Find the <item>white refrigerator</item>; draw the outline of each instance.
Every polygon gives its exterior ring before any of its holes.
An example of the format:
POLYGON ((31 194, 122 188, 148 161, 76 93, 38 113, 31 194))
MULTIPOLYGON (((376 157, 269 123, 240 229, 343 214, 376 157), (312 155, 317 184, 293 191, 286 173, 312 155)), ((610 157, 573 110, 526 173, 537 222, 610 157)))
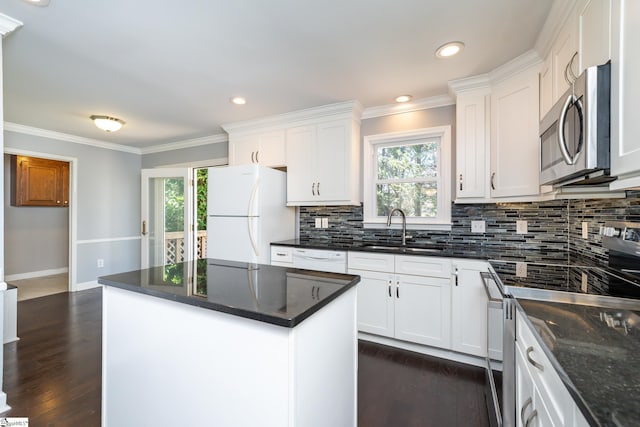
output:
POLYGON ((270 264, 270 242, 295 238, 295 209, 286 206, 286 173, 259 165, 252 164, 226 167, 213 167, 208 169, 207 230, 207 258, 213 258, 232 261, 265 264, 270 264))

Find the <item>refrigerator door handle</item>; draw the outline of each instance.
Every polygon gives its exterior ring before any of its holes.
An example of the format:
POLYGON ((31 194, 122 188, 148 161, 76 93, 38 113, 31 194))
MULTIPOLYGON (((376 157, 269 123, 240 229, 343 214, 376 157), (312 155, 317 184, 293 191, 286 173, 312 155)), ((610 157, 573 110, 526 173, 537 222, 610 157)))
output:
POLYGON ((252 224, 253 216, 252 218, 253 211, 253 207, 255 199, 259 184, 259 178, 256 178, 249 200, 247 220, 248 222, 248 229, 250 241, 254 252, 256 256, 260 256, 258 246, 254 236, 253 228, 252 224))

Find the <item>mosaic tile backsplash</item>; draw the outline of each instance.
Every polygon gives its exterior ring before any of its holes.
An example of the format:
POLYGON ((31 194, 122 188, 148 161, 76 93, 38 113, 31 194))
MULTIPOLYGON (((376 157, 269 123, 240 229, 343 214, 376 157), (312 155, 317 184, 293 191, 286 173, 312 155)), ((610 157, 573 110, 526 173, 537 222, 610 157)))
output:
MULTIPOLYGON (((640 191, 628 191, 626 199, 559 200, 544 202, 484 204, 452 204, 452 231, 431 231, 409 230, 407 234, 412 235, 411 244, 477 244, 497 249, 503 248, 561 250, 571 249, 586 257, 606 262, 608 254, 602 246, 598 228, 607 221, 640 221, 640 191), (471 220, 484 220, 486 224, 486 233, 471 233, 471 220), (516 234, 516 220, 528 220, 528 234, 516 234), (589 239, 582 239, 582 221, 589 222, 589 239)), ((400 242, 400 229, 372 229, 363 227, 363 206, 300 207, 300 239, 324 240, 328 243, 348 244, 354 242, 393 244, 400 242), (329 228, 317 230, 314 226, 316 217, 329 217, 329 228)))

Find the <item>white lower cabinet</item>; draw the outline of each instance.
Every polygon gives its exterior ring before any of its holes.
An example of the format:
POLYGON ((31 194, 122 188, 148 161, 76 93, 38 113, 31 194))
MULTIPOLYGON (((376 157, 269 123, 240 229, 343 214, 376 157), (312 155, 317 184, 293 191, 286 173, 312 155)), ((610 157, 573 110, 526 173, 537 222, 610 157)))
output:
POLYGON ((516 394, 517 426, 563 427, 568 426, 580 427, 589 425, 553 366, 535 337, 534 333, 526 322, 523 313, 518 310, 516 320, 516 394))
MULTIPOLYGON (((487 296, 480 273, 488 271, 488 263, 479 261, 453 260, 453 274, 454 278, 451 290, 451 346, 452 350, 481 357, 487 357, 487 296)), ((501 317, 491 319, 498 324, 492 326, 491 330, 500 330, 501 317)))
POLYGON ((358 327, 359 331, 397 339, 446 349, 450 348, 450 281, 451 261, 445 258, 425 257, 359 252, 349 252, 348 257, 349 274, 361 275, 361 281, 358 286, 358 327), (421 275, 415 275, 419 271, 421 275))

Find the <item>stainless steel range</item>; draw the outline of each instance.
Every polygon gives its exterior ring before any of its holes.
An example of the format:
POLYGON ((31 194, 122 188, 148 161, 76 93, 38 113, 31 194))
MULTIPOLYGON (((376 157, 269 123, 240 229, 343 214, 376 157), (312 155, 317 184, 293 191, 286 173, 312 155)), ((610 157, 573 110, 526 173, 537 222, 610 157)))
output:
POLYGON ((601 320, 609 325, 622 331, 631 324, 622 314, 640 309, 640 223, 624 222, 608 222, 600 230, 603 246, 609 250, 608 266, 598 265, 594 261, 578 257, 568 258, 565 264, 537 263, 521 263, 511 260, 492 260, 491 265, 496 273, 482 273, 489 300, 489 312, 498 304, 502 306, 503 361, 497 360, 487 357, 487 378, 492 390, 487 394, 492 425, 503 426, 516 426, 515 389, 515 298, 521 299, 562 302, 601 307, 605 308, 601 320), (495 372, 502 367, 501 382, 496 380, 495 372), (503 392, 501 400, 497 391, 503 392))

